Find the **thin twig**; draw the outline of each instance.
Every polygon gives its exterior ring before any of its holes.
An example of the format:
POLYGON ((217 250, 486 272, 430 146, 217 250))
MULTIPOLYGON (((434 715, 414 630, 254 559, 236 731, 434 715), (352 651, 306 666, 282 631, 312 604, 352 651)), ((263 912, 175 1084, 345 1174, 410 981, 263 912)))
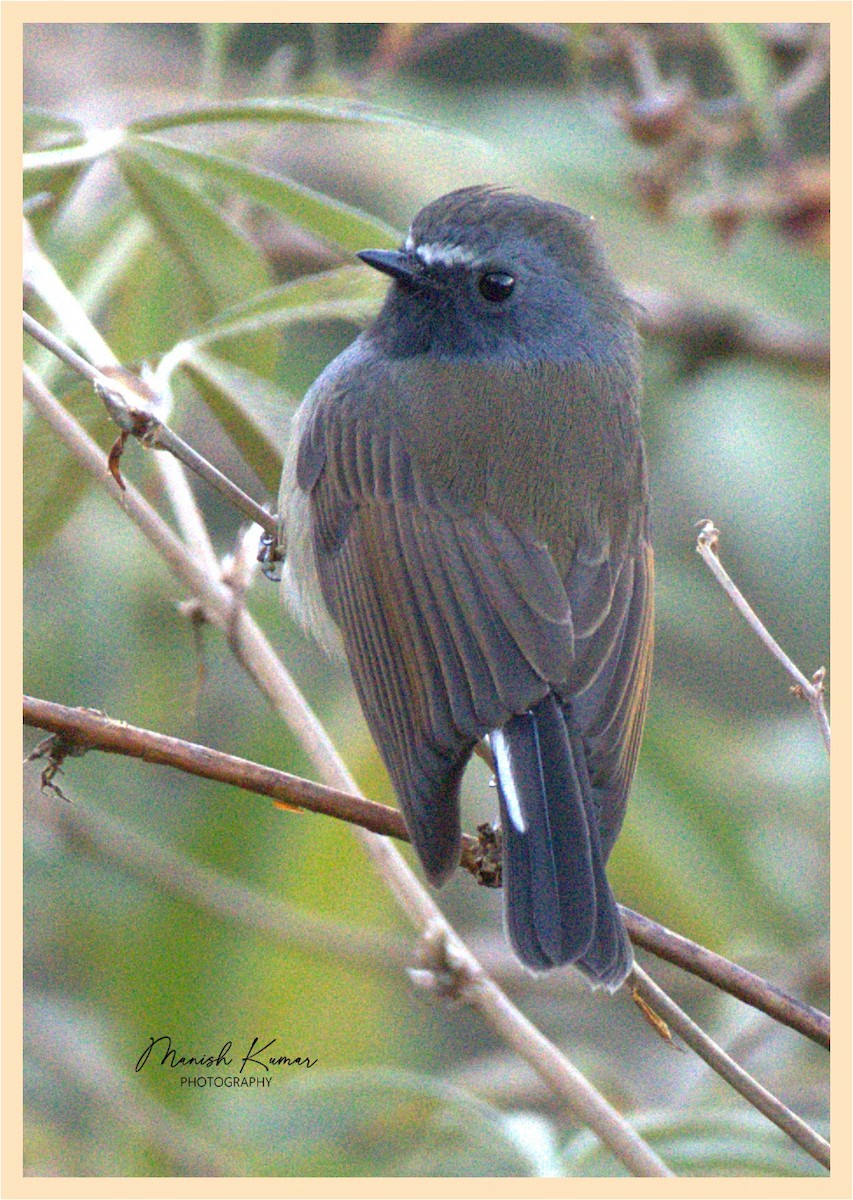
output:
POLYGON ((830 1045, 830 1018, 824 1013, 796 998, 756 974, 628 908, 620 906, 624 922, 633 943, 699 977, 828 1049, 830 1045))
MULTIPOLYGON (((398 810, 206 747, 129 725, 91 709, 72 708, 26 695, 23 700, 23 722, 61 737, 59 757, 71 747, 123 754, 234 786, 316 813, 334 817, 387 836, 409 841, 404 821, 398 810)), ((638 913, 620 906, 632 942, 696 975, 828 1048, 830 1040, 830 1020, 826 1015, 791 996, 755 974, 638 913)), ((476 876, 479 840, 464 834, 461 865, 476 876)), ((515 965, 514 980, 531 978, 515 965)))
MULTIPOLYGON (((106 472, 106 460, 96 444, 51 395, 34 373, 25 367, 25 390, 28 398, 90 474, 96 477, 159 549, 170 568, 205 606, 212 621, 229 631, 229 642, 236 656, 292 728, 327 784, 345 791, 358 790, 324 730, 273 653, 265 637, 244 609, 233 610, 233 593, 217 578, 210 578, 140 495, 129 486, 123 493, 106 472)), ((390 841, 366 831, 359 832, 375 866, 410 918, 423 933, 438 931, 445 937, 459 975, 465 977, 465 998, 507 1042, 550 1084, 570 1110, 588 1125, 633 1175, 665 1177, 672 1174, 657 1154, 555 1046, 546 1040, 488 977, 390 841)))
POLYGON ((23 324, 28 333, 69 366, 93 384, 110 417, 124 433, 134 435, 145 447, 168 451, 197 475, 221 493, 235 509, 273 535, 277 533, 277 519, 243 491, 181 438, 153 412, 151 406, 158 401, 144 381, 128 371, 104 370, 98 369, 75 353, 29 314, 23 312, 23 324))
POLYGON ((719 559, 719 533, 712 521, 706 520, 698 523, 701 527, 697 540, 697 551, 740 613, 763 643, 783 666, 794 682, 793 692, 807 700, 818 725, 828 754, 830 750, 831 737, 829 724, 824 704, 824 687, 825 667, 818 668, 810 682, 772 637, 729 576, 719 559))
POLYGON ((830 1148, 829 1143, 745 1071, 694 1022, 656 985, 642 968, 635 964, 633 978, 636 991, 671 1028, 722 1078, 812 1157, 828 1170, 830 1166, 830 1148))

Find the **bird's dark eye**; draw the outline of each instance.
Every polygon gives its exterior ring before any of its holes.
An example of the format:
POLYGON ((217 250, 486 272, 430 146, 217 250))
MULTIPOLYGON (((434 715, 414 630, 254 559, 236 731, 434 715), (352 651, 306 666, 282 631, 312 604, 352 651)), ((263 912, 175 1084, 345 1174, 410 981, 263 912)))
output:
POLYGON ((515 283, 514 277, 506 273, 500 272, 487 272, 482 275, 478 282, 478 287, 481 294, 488 302, 499 303, 508 299, 514 289, 515 283))

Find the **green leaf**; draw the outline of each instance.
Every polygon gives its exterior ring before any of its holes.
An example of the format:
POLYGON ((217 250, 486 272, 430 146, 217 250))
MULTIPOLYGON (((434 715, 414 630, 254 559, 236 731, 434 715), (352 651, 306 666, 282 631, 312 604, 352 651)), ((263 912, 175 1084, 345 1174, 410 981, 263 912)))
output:
MULTIPOLYGON (((172 173, 151 160, 147 148, 136 140, 121 150, 117 157, 123 174, 140 207, 183 271, 191 289, 199 320, 209 318, 232 305, 268 290, 270 279, 268 268, 259 251, 239 229, 198 192, 172 173)), ((227 358, 262 375, 271 374, 277 357, 276 339, 271 332, 260 330, 234 341, 228 347, 227 358)))
POLYGON ((282 393, 280 386, 199 348, 190 351, 181 365, 196 382, 204 383, 203 397, 242 455, 272 494, 276 492, 281 474, 283 453, 286 448, 295 401, 282 393))
MULTIPOLYGON (((633 1120, 634 1127, 678 1176, 739 1177, 824 1175, 823 1170, 761 1114, 733 1100, 730 1107, 703 1110, 674 1116, 670 1111, 640 1115, 633 1120)), ((565 1173, 577 1177, 624 1176, 629 1173, 591 1133, 582 1133, 569 1142, 564 1153, 565 1173)))
POLYGON ((296 399, 285 394, 279 386, 210 352, 208 347, 262 331, 270 333, 300 322, 335 319, 364 323, 375 313, 383 283, 359 268, 344 267, 288 283, 227 311, 179 346, 175 365, 185 369, 202 388, 203 396, 245 458, 272 492, 277 488, 282 456, 289 433, 289 417, 296 399))
POLYGON ((222 341, 254 331, 277 329, 300 322, 327 320, 345 320, 365 325, 375 314, 386 288, 374 273, 355 267, 341 267, 291 282, 269 290, 242 305, 234 306, 206 324, 195 337, 189 340, 191 345, 200 346, 222 341))
POLYGON ((79 122, 35 108, 25 108, 23 115, 23 143, 25 152, 78 145, 86 140, 86 130, 79 122))
POLYGON ((380 124, 415 129, 428 129, 428 125, 364 103, 334 100, 316 101, 294 97, 254 99, 235 103, 201 105, 165 114, 160 114, 130 122, 127 127, 128 132, 142 134, 189 125, 231 122, 269 123, 276 124, 321 122, 354 125, 380 124))
MULTIPOLYGON (((24 426, 23 456, 24 520, 23 539, 25 565, 53 539, 70 518, 94 482, 54 434, 49 425, 27 406, 29 414, 24 426)), ((105 451, 118 436, 118 430, 108 419, 90 384, 82 382, 73 387, 62 399, 64 406, 98 442, 105 451)))
POLYGON ((210 152, 179 147, 158 139, 145 138, 145 145, 153 151, 153 161, 159 160, 163 165, 185 167, 200 179, 215 180, 243 196, 268 208, 312 233, 348 251, 355 251, 370 246, 389 248, 398 245, 401 239, 399 232, 383 222, 353 207, 333 199, 283 176, 278 176, 210 152))
POLYGON ((140 207, 187 276, 199 307, 204 316, 210 316, 240 299, 264 290, 270 282, 266 266, 258 250, 240 230, 197 191, 154 161, 138 139, 123 145, 117 156, 122 173, 140 207))
POLYGON ((502 1114, 470 1093, 423 1075, 380 1068, 325 1073, 254 1094, 250 1105, 241 1097, 217 1107, 216 1116, 227 1123, 228 1136, 257 1157, 256 1173, 263 1176, 526 1177, 538 1174, 536 1156, 528 1153, 502 1114))
POLYGON ((733 78, 738 91, 751 107, 757 123, 759 133, 765 141, 779 142, 783 136, 773 99, 775 73, 771 56, 756 24, 720 22, 706 25, 716 42, 733 78))

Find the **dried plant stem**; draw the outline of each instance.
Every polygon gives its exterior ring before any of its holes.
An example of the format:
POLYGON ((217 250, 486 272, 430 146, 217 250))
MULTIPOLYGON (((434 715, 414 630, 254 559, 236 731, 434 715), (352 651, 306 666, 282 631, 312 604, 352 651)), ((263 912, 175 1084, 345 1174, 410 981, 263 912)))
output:
MULTIPOLYGON (((23 702, 23 723, 61 736, 61 744, 122 754, 185 771, 190 774, 222 782, 314 812, 344 820, 381 834, 408 841, 408 833, 398 810, 221 752, 114 720, 90 709, 71 708, 25 695, 23 702)), ((620 909, 633 942, 702 978, 828 1048, 830 1040, 830 1018, 753 973, 627 908, 620 909)), ((462 866, 473 865, 477 839, 464 835, 462 866)), ((530 979, 516 967, 511 977, 530 979)))
POLYGON ((146 386, 129 372, 117 373, 113 363, 111 372, 98 369, 73 351, 25 311, 22 324, 29 334, 58 358, 91 382, 106 405, 108 413, 124 433, 133 434, 147 447, 167 451, 222 494, 234 508, 272 534, 278 530, 275 516, 269 513, 181 438, 147 406, 147 402, 156 402, 156 396, 146 396, 146 386))
POLYGON ((828 1049, 830 1045, 830 1019, 828 1015, 794 997, 756 974, 634 911, 620 905, 620 910, 633 943, 699 977, 828 1049))
MULTIPOLYGON (((89 473, 102 483, 153 543, 179 580, 203 603, 210 619, 226 630, 235 655, 298 736, 326 785, 351 793, 358 790, 326 734, 260 631, 220 578, 211 578, 138 493, 129 487, 123 492, 108 474, 104 454, 29 369, 25 368, 25 395, 89 473)), ((672 1174, 656 1153, 556 1047, 546 1040, 488 977, 389 840, 366 831, 358 831, 375 866, 408 915, 422 932, 444 937, 458 977, 464 981, 464 997, 498 1033, 545 1079, 577 1117, 590 1127, 634 1176, 666 1177, 672 1174)))
POLYGON ((829 1171, 830 1165, 830 1144, 745 1071, 663 992, 639 966, 635 965, 633 976, 636 991, 669 1026, 720 1076, 813 1158, 829 1171))
POLYGON ((830 750, 831 739, 830 728, 824 704, 824 683, 825 668, 820 667, 810 682, 769 633, 728 574, 719 559, 719 532, 711 521, 703 521, 697 540, 697 551, 738 610, 762 642, 782 665, 794 682, 793 691, 807 700, 818 725, 828 754, 830 750))

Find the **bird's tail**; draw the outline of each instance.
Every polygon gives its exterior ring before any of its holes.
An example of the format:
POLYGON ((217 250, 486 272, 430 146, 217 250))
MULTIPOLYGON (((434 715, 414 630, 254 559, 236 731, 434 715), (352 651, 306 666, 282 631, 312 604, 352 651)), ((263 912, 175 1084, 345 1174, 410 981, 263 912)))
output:
POLYGON ((515 717, 491 735, 502 817, 505 909, 509 938, 520 960, 536 972, 571 963, 583 971, 594 985, 616 991, 634 963, 630 943, 605 873, 594 800, 581 741, 571 735, 557 699, 552 693, 524 714, 515 717))

